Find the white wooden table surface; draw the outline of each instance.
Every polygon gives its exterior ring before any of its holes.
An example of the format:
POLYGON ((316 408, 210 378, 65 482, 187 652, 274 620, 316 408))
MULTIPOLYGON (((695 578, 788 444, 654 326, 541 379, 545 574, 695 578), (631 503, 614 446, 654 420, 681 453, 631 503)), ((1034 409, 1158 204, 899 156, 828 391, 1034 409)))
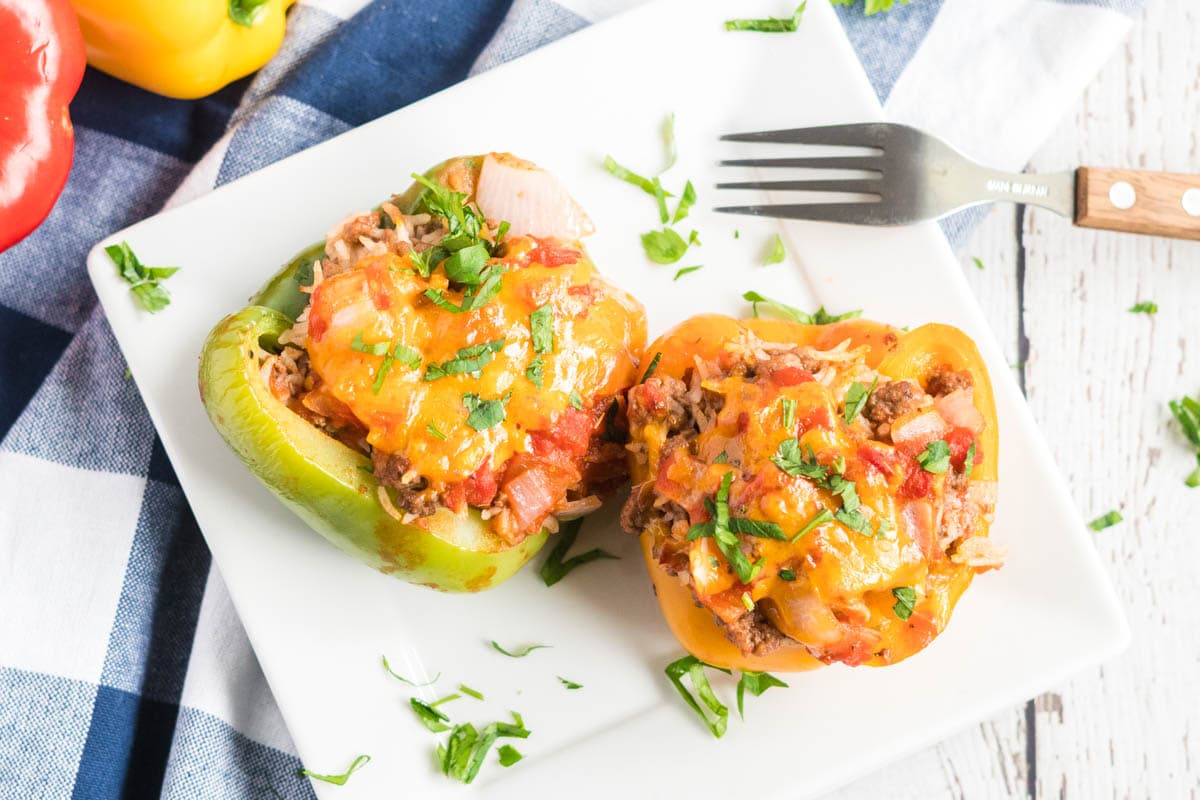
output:
MULTIPOLYGON (((831 795, 835 800, 965 798, 1200 798, 1200 489, 1187 489, 1182 482, 1196 464, 1166 409, 1168 399, 1200 391, 1200 243, 1085 231, 1043 210, 996 207, 962 252, 961 261, 1011 362, 1022 378, 1032 409, 1087 520, 1118 508, 1127 521, 1094 537, 1126 608, 1133 635, 1131 648, 1123 655, 1043 695, 831 795), (1154 318, 1125 311, 1140 300, 1156 300, 1161 310, 1154 318)), ((1200 1, 1151 0, 1130 36, 1031 162, 1032 171, 1066 170, 1079 165, 1116 166, 1200 173, 1200 1)))

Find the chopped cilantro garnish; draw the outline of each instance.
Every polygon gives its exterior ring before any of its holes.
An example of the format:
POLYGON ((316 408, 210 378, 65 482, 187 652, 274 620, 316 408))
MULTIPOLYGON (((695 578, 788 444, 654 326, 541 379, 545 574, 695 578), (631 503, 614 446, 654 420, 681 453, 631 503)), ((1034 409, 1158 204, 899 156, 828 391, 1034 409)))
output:
POLYGON ((516 724, 492 722, 479 731, 470 722, 454 726, 445 746, 439 745, 437 750, 443 774, 456 780, 469 784, 476 778, 489 750, 499 737, 527 738, 531 732, 525 727, 519 714, 511 712, 516 724))
MULTIPOLYGON (((727 731, 728 709, 716 696, 704 672, 704 668, 711 665, 706 664, 694 656, 688 655, 667 665, 664 672, 688 705, 702 720, 715 737, 720 738, 727 731), (691 692, 683 683, 684 676, 689 677, 692 687, 691 692)), ((728 673, 728 670, 719 670, 728 673)))
POLYGON ((768 673, 764 672, 745 671, 740 674, 736 692, 739 716, 744 719, 743 705, 744 695, 748 690, 753 696, 760 696, 768 689, 774 687, 789 688, 788 684, 768 673))
POLYGON ((503 767, 509 767, 523 759, 523 755, 515 748, 510 745, 506 744, 499 748, 498 752, 499 762, 503 767))
POLYGON ((492 361, 493 355, 501 350, 506 342, 504 338, 499 339, 459 349, 456 354, 455 358, 439 364, 431 363, 427 365, 423 380, 429 382, 448 376, 458 374, 478 374, 483 368, 492 361))
MULTIPOLYGON (((789 543, 793 543, 815 528, 834 520, 834 514, 827 509, 823 509, 812 518, 795 534, 789 539, 789 543)), ((785 578, 785 580, 794 580, 794 574, 792 578, 785 578)))
POLYGON ((664 166, 659 172, 660 175, 668 171, 675 165, 678 155, 678 151, 675 133, 675 114, 672 112, 665 117, 662 130, 663 141, 666 151, 666 158, 664 166))
POLYGON ((482 282, 484 272, 487 266, 490 255, 484 244, 480 243, 467 246, 454 253, 444 261, 443 266, 448 278, 454 282, 470 286, 475 286, 482 282))
POLYGON ((364 342, 362 336, 362 332, 358 332, 353 338, 351 344, 351 349, 359 352, 376 355, 386 355, 390 346, 390 342, 386 341, 375 342, 369 344, 364 342))
POLYGON ((511 227, 510 221, 501 221, 498 226, 493 240, 498 244, 504 240, 511 227))
POLYGON ((858 382, 853 382, 847 390, 844 411, 844 417, 846 424, 851 424, 855 418, 865 405, 878 382, 878 376, 876 376, 869 388, 858 382))
POLYGON ((725 30, 730 31, 778 32, 796 32, 807 3, 803 1, 795 10, 790 18, 777 18, 773 17, 744 19, 731 19, 725 21, 725 30))
POLYGON ((921 467, 927 472, 937 474, 945 473, 950 465, 950 447, 944 440, 935 440, 928 443, 923 451, 916 458, 921 467))
POLYGON ((651 181, 654 196, 659 214, 660 222, 665 225, 669 222, 669 214, 666 201, 668 193, 662 185, 659 177, 654 177, 651 181))
POLYGON ((1169 408, 1179 425, 1186 439, 1196 450, 1198 466, 1184 481, 1187 486, 1193 488, 1200 486, 1200 398, 1185 396, 1177 401, 1169 401, 1169 408))
POLYGON ((432 704, 427 704, 415 697, 410 699, 410 705, 418 719, 429 731, 436 733, 451 729, 445 723, 449 722, 449 717, 438 709, 432 704))
POLYGON ((598 548, 593 549, 565 560, 563 560, 578 536, 582 525, 582 519, 574 519, 563 523, 556 538, 556 544, 538 571, 546 586, 551 586, 563 579, 566 575, 576 568, 590 562, 602 559, 618 559, 619 557, 598 548))
POLYGON ((692 541, 702 538, 713 538, 740 581, 744 584, 750 583, 761 568, 763 562, 753 566, 741 549, 737 534, 780 540, 787 539, 776 523, 731 517, 728 502, 734 473, 730 471, 722 476, 720 485, 712 502, 706 504, 713 519, 692 525, 687 535, 687 540, 692 541))
POLYGON ((976 442, 973 438, 971 443, 964 459, 963 468, 963 474, 965 479, 969 479, 973 471, 976 455, 976 442))
MULTIPOLYGON (((810 446, 806 454, 802 452, 797 439, 789 438, 781 442, 771 462, 789 475, 808 478, 821 487, 840 497, 843 505, 831 516, 853 530, 871 536, 869 521, 860 509, 860 503, 854 483, 844 478, 840 473, 844 467, 844 460, 840 460, 835 466, 841 466, 832 472, 818 461, 810 446)), ((824 510, 793 537, 792 542, 816 525, 829 521, 829 510, 824 510)))
POLYGON ((973 261, 976 267, 980 270, 985 269, 985 266, 981 259, 977 257, 973 257, 973 261))
POLYGON ((525 371, 525 377, 538 388, 542 388, 543 384, 543 358, 541 354, 533 356, 525 371))
POLYGON ((155 313, 166 307, 170 302, 169 294, 159 283, 178 271, 179 267, 148 267, 143 265, 127 243, 123 241, 118 244, 105 247, 105 251, 117 268, 118 273, 123 280, 130 285, 130 290, 143 308, 150 313, 155 313))
POLYGON ((643 374, 639 382, 640 383, 645 383, 655 372, 661 360, 663 353, 659 351, 656 352, 646 370, 643 374))
POLYGON ((426 428, 427 432, 428 432, 437 439, 442 441, 446 440, 446 435, 439 430, 433 422, 428 422, 426 428))
POLYGON ((1117 510, 1112 510, 1090 522, 1088 527, 1093 531, 1100 531, 1113 526, 1123 521, 1123 517, 1117 510))
POLYGON ((795 580, 796 578, 795 572, 789 568, 781 568, 778 573, 779 578, 784 581, 791 582, 795 580))
POLYGON ((689 179, 686 183, 675 212, 671 219, 671 224, 673 225, 678 223, 687 217, 691 207, 696 203, 697 195, 692 183, 689 179))
POLYGON ((583 688, 582 684, 569 680, 558 675, 558 679, 567 690, 577 690, 583 688))
POLYGON ((702 265, 697 265, 693 266, 685 267, 678 269, 673 279, 675 281, 679 280, 680 277, 702 269, 702 265))
POLYGON ((464 294, 461 306, 455 305, 445 297, 443 292, 439 289, 427 289, 423 295, 440 308, 451 313, 463 313, 477 310, 485 305, 498 294, 502 287, 502 277, 504 269, 501 265, 494 265, 487 268, 481 275, 481 283, 468 289, 464 294))
POLYGON ((320 781, 340 786, 345 785, 348 780, 355 771, 368 763, 372 758, 368 755, 364 754, 356 757, 349 767, 344 773, 337 775, 328 775, 318 774, 306 768, 302 768, 297 771, 298 776, 320 781))
POLYGON ((822 325, 854 318, 861 316, 862 310, 855 310, 836 315, 829 314, 823 306, 811 314, 802 311, 794 307, 766 297, 755 291, 748 291, 743 294, 743 299, 752 304, 752 312, 755 317, 759 317, 759 306, 762 305, 772 315, 804 324, 815 325, 822 325))
POLYGON ((577 390, 573 390, 569 393, 568 400, 571 407, 577 410, 582 410, 583 406, 582 398, 577 390))
POLYGON ((554 352, 554 331, 553 327, 554 313, 551 305, 547 303, 529 314, 529 321, 533 351, 539 354, 554 352))
POLYGON ((792 476, 802 476, 813 480, 819 483, 824 481, 828 474, 828 469, 818 462, 810 446, 807 450, 807 458, 801 451, 798 440, 794 437, 783 440, 778 447, 772 462, 783 471, 792 476))
POLYGON ((466 423, 477 431, 482 431, 492 427, 506 419, 505 405, 511 397, 512 391, 497 399, 482 400, 478 394, 468 393, 462 396, 463 403, 469 412, 466 423))
POLYGON ((1149 315, 1157 314, 1159 309, 1157 303, 1150 301, 1142 301, 1129 308, 1128 311, 1132 313, 1143 313, 1149 315))
POLYGON ((522 658, 527 656, 534 651, 540 649, 548 649, 552 646, 541 644, 533 644, 526 647, 515 652, 511 652, 501 646, 494 640, 489 643, 495 650, 506 656, 514 658, 522 658))
MULTIPOLYGON (((878 13, 890 11, 898 0, 869 0, 865 0, 864 15, 869 16, 878 13)), ((857 0, 831 0, 832 5, 850 6, 854 5, 857 0)), ((900 3, 907 4, 909 0, 899 0, 900 3)))
POLYGON ((685 240, 673 229, 666 228, 661 230, 652 230, 641 235, 642 244, 648 258, 652 261, 659 264, 671 264, 680 260, 688 249, 689 243, 685 240))
POLYGON ((781 400, 782 408, 782 422, 785 430, 790 431, 794 423, 796 408, 796 400, 791 398, 784 398, 781 400))
POLYGON ((619 164, 610 156, 606 156, 604 162, 604 168, 611 174, 616 177, 641 189, 651 196, 655 196, 655 189, 653 181, 635 173, 619 164))
POLYGON ((483 694, 474 689, 463 684, 460 684, 458 688, 462 692, 467 695, 481 701, 485 699, 483 694))
POLYGON ((897 602, 893 605, 893 611, 897 617, 903 620, 907 620, 911 615, 914 609, 917 599, 915 590, 910 587, 895 587, 891 591, 897 602))
POLYGON ((430 680, 423 683, 416 683, 409 679, 395 672, 390 666, 386 657, 381 655, 381 662, 383 667, 390 675, 398 680, 411 686, 419 688, 431 685, 441 678, 440 672, 430 680))
POLYGON ((723 451, 715 457, 713 461, 714 464, 723 464, 728 463, 729 459, 728 453, 725 451, 723 451))
POLYGON ((432 215, 444 219, 447 226, 447 235, 440 243, 441 247, 453 252, 469 247, 478 243, 484 220, 467 202, 467 195, 456 192, 419 174, 415 173, 411 176, 428 190, 421 195, 420 207, 432 215))
POLYGON ((782 239, 780 235, 776 234, 771 243, 771 245, 764 258, 763 265, 770 265, 783 262, 786 257, 786 250, 782 239))
MULTIPOLYGON (((385 352, 372 385, 372 392, 378 394, 382 387, 387 375, 390 371, 394 362, 398 361, 411 369, 417 368, 421 362, 421 354, 412 348, 397 342, 392 348, 390 352, 385 352)), ((378 354, 375 349, 362 351, 378 354)), ((364 345, 364 347, 374 347, 374 345, 364 345)))

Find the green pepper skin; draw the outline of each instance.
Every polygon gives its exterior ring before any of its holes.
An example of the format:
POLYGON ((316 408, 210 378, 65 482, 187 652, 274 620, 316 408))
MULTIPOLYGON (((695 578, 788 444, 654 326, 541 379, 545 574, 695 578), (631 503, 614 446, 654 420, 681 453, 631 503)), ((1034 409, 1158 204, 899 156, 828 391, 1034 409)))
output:
MULTIPOLYGON (((402 579, 444 591, 475 592, 494 587, 510 577, 542 548, 547 536, 545 530, 513 547, 493 534, 474 508, 462 517, 444 508, 420 521, 422 527, 402 523, 388 514, 380 504, 369 459, 320 431, 279 401, 262 380, 258 364, 282 333, 293 325, 293 317, 267 305, 252 305, 222 320, 209 335, 202 352, 199 377, 202 401, 213 425, 250 471, 302 520, 335 545, 374 568, 402 579)), ((274 278, 257 299, 293 311, 297 271, 306 262, 311 267, 311 247, 274 278)))

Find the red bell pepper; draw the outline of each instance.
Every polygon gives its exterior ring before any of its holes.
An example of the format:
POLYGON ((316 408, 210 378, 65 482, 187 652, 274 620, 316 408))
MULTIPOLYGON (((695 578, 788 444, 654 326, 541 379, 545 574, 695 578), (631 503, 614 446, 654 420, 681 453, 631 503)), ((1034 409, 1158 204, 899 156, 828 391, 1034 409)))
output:
POLYGON ((65 184, 72 161, 74 139, 68 106, 81 83, 85 65, 84 44, 75 14, 68 0, 0 0, 0 252, 8 248, 33 231, 49 213, 65 184))

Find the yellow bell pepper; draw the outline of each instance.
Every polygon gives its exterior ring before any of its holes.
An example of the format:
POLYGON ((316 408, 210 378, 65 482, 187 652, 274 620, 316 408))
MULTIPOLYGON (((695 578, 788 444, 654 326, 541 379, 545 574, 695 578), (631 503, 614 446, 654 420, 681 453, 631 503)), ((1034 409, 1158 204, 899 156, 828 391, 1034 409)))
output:
POLYGON ((285 31, 285 12, 296 0, 72 0, 86 43, 88 62, 95 68, 150 91, 173 98, 192 99, 206 96, 263 66, 279 48, 285 31))

